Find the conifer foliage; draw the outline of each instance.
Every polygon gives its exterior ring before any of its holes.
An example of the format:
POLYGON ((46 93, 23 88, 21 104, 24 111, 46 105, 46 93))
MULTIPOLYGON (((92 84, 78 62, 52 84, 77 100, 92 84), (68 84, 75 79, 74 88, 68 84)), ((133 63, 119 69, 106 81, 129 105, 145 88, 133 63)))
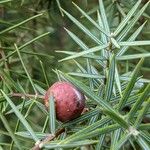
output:
POLYGON ((1 0, 0 3, 0 150, 17 150, 29 150, 50 149, 63 150, 67 149, 74 150, 82 149, 89 150, 150 150, 150 81, 149 77, 150 69, 150 63, 149 59, 150 55, 150 8, 150 0, 95 0, 69 1, 63 0, 1 0), (65 122, 58 121, 56 116, 55 97, 50 96, 47 107, 44 104, 44 95, 51 85, 57 81, 68 82, 84 94, 85 100, 85 108, 80 116, 65 122))

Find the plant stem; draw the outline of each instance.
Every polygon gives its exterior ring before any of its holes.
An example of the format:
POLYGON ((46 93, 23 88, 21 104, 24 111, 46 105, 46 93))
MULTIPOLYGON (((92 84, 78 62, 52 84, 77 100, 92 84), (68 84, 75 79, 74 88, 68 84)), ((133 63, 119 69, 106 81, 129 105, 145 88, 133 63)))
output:
POLYGON ((9 94, 10 96, 17 97, 23 97, 34 98, 37 99, 35 98, 44 99, 44 95, 33 94, 29 94, 19 93, 13 93, 9 94))
POLYGON ((50 134, 42 140, 40 142, 36 143, 34 147, 33 146, 32 150, 40 150, 43 146, 43 145, 57 137, 62 133, 65 132, 65 128, 60 128, 62 129, 57 130, 55 134, 50 134))

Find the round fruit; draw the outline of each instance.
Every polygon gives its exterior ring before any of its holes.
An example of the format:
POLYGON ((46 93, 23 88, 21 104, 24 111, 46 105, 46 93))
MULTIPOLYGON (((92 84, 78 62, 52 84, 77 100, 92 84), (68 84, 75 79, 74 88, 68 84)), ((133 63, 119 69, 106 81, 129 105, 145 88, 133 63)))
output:
POLYGON ((54 97, 55 101, 56 115, 57 119, 63 122, 71 120, 78 117, 82 112, 85 106, 85 98, 83 94, 75 87, 71 84, 67 82, 56 82, 49 88, 45 95, 45 100, 44 98, 45 104, 45 106, 48 107, 49 103, 48 101, 51 95, 54 97))

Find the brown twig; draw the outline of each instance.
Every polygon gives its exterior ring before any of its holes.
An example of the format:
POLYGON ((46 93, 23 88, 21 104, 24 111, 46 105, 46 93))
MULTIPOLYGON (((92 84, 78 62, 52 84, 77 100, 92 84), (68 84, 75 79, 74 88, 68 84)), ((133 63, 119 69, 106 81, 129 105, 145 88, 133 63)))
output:
POLYGON ((55 134, 56 135, 50 134, 42 140, 36 143, 35 142, 35 146, 31 149, 34 150, 40 150, 43 146, 45 144, 50 141, 51 141, 56 138, 62 133, 65 131, 65 128, 60 128, 62 129, 57 130, 55 134))
POLYGON ((17 97, 24 97, 33 98, 37 98, 44 99, 44 95, 39 95, 37 94, 33 95, 35 94, 31 94, 17 93, 11 93, 10 96, 17 97))

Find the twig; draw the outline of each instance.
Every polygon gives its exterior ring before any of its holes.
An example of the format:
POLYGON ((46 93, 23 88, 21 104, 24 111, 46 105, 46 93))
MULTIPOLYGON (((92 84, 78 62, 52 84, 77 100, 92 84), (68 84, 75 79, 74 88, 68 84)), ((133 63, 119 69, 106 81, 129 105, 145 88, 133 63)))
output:
POLYGON ((31 94, 17 93, 11 93, 10 96, 17 97, 24 97, 33 98, 37 98, 44 99, 44 95, 39 95, 37 94, 33 95, 35 94, 31 94))
POLYGON ((60 128, 62 129, 57 130, 55 134, 56 135, 50 134, 42 140, 36 143, 35 142, 35 146, 31 149, 34 150, 40 150, 43 146, 43 145, 52 140, 55 138, 56 138, 62 133, 65 131, 65 128, 60 128))

